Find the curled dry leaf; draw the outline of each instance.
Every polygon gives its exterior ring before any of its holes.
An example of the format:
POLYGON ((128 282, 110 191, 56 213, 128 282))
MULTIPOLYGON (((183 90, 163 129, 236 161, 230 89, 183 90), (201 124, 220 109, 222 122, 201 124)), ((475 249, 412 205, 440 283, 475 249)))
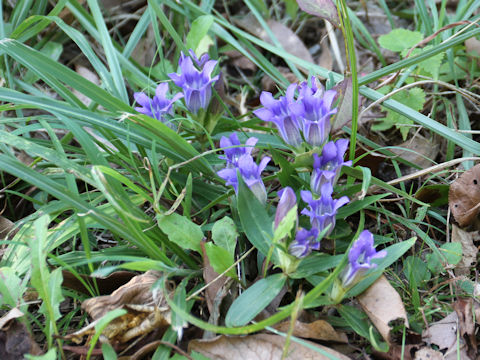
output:
POLYGON ((339 100, 337 114, 335 115, 334 122, 332 126, 332 132, 335 132, 341 130, 343 126, 352 120, 352 111, 353 91, 352 78, 348 77, 343 80, 334 87, 333 89, 337 91, 336 100, 339 100))
MULTIPOLYGON (((404 159, 422 168, 426 168, 432 165, 432 163, 429 159, 433 160, 437 157, 439 150, 439 144, 432 139, 428 139, 419 134, 410 139, 398 145, 399 148, 394 148, 390 150, 399 156, 404 159)), ((411 168, 412 171, 418 171, 415 169, 411 168)))
MULTIPOLYGON (((274 360, 282 358, 283 349, 285 345, 285 338, 279 335, 263 334, 256 334, 242 337, 238 336, 229 337, 222 335, 210 340, 194 340, 189 343, 188 348, 189 352, 194 351, 198 352, 212 360, 274 360)), ((291 342, 288 349, 287 356, 283 359, 292 360, 303 360, 307 359, 316 360, 326 360, 335 357, 339 360, 349 360, 348 357, 336 351, 320 345, 309 343, 314 347, 331 356, 326 355, 292 341, 291 342)))
POLYGON ((119 317, 110 322, 102 333, 100 341, 118 342, 123 343, 141 335, 147 334, 156 329, 166 329, 170 323, 170 312, 163 294, 153 293, 151 289, 154 283, 159 280, 161 273, 157 271, 148 271, 147 273, 136 276, 127 283, 116 290, 110 295, 97 297, 85 300, 81 306, 95 321, 82 329, 65 337, 77 343, 81 342, 84 336, 95 333, 95 326, 102 317, 110 311, 117 309, 123 309, 128 312, 124 315, 119 317))
POLYGON ((438 346, 439 350, 446 350, 444 357, 445 360, 456 360, 458 357, 463 360, 469 360, 470 358, 466 351, 466 345, 462 337, 459 337, 460 344, 457 344, 457 333, 459 320, 456 312, 452 312, 442 320, 432 323, 427 329, 423 331, 422 336, 423 340, 428 344, 438 346), (460 352, 457 355, 457 345, 460 352))
POLYGON ((471 269, 475 267, 478 249, 473 243, 473 238, 479 235, 477 231, 472 232, 468 232, 461 229, 455 225, 452 225, 452 232, 451 236, 452 242, 459 242, 462 247, 462 257, 459 263, 455 267, 454 271, 456 276, 466 275, 470 274, 471 269))
MULTIPOLYGON (((311 323, 307 323, 296 321, 294 327, 293 331, 293 335, 299 337, 312 339, 326 341, 332 341, 346 343, 349 341, 345 333, 341 333, 336 331, 329 323, 323 320, 317 320, 311 323)), ((287 333, 290 331, 291 321, 287 320, 275 326, 275 329, 287 333)))
POLYGON ((443 354, 440 352, 436 350, 426 347, 424 347, 416 352, 415 355, 414 360, 444 360, 443 354))
POLYGON ((225 275, 217 279, 219 275, 213 268, 210 264, 208 257, 206 253, 204 242, 202 242, 201 245, 204 262, 203 275, 205 283, 209 285, 206 289, 205 294, 206 301, 207 305, 210 315, 217 319, 219 314, 219 308, 221 301, 226 294, 222 289, 225 285, 228 279, 225 275), (222 299, 217 299, 216 303, 217 294, 223 295, 222 299))
MULTIPOLYGON (((285 51, 293 55, 310 63, 314 63, 312 56, 303 42, 291 29, 279 22, 272 20, 268 20, 267 24, 273 34, 279 42, 285 51)), ((249 14, 241 18, 235 19, 234 22, 239 26, 266 42, 273 44, 272 40, 268 34, 257 20, 253 14, 249 14)))
POLYGON ((84 282, 91 285, 95 280, 99 293, 102 295, 110 294, 121 286, 124 285, 134 277, 137 275, 133 272, 125 271, 118 271, 114 272, 108 276, 104 277, 95 277, 84 275, 80 275, 80 279, 79 279, 70 272, 64 269, 62 272, 63 279, 62 286, 88 295, 90 293, 86 287, 85 288, 84 282))
POLYGON ((469 354, 473 358, 477 352, 477 345, 475 333, 474 313, 473 308, 473 298, 464 299, 460 298, 453 305, 454 310, 457 314, 459 320, 459 324, 460 336, 464 339, 468 346, 468 350, 469 354))
POLYGON ((450 185, 449 194, 449 205, 452 213, 455 219, 461 227, 472 225, 480 212, 480 163, 462 174, 459 178, 450 185))
POLYGON ((0 360, 14 360, 23 359, 25 354, 40 355, 41 351, 38 345, 34 340, 25 325, 17 320, 17 319, 23 315, 18 309, 14 308, 1 318, 0 319, 1 326, 0 327, 0 360))
POLYGON ((333 26, 339 27, 340 21, 339 22, 338 12, 334 1, 330 0, 297 0, 299 7, 304 11, 308 13, 329 21, 333 26))
POLYGON ((406 312, 400 296, 383 275, 378 279, 363 293, 357 297, 358 300, 363 309, 384 339, 390 344, 392 341, 390 333, 391 329, 389 325, 390 322, 398 319, 402 320, 408 328, 408 321, 406 312))

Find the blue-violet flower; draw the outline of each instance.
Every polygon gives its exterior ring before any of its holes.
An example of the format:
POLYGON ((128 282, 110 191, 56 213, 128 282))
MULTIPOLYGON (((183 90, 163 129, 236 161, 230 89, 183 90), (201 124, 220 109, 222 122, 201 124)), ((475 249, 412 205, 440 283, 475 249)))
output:
POLYGON ((357 283, 369 269, 376 268, 377 264, 372 263, 371 260, 385 257, 388 251, 384 250, 378 252, 373 248, 374 243, 373 236, 371 232, 367 230, 364 230, 352 246, 349 252, 348 257, 349 262, 342 276, 342 285, 345 289, 351 287, 357 283))
POLYGON ((322 150, 322 155, 313 154, 314 159, 313 166, 313 170, 311 178, 311 188, 315 193, 319 194, 322 186, 325 182, 330 182, 333 186, 339 177, 342 166, 351 166, 353 161, 344 161, 344 156, 347 149, 349 141, 346 139, 340 139, 335 142, 331 141, 326 143, 322 150))
POLYGON ((328 138, 331 127, 330 117, 337 112, 337 108, 331 108, 335 97, 337 93, 333 90, 325 91, 321 85, 317 87, 313 77, 311 87, 305 82, 300 85, 299 95, 299 103, 301 103, 303 107, 302 115, 303 129, 303 134, 306 142, 313 146, 321 146, 328 138))
POLYGON ((253 137, 248 138, 244 147, 231 147, 241 145, 241 144, 238 138, 237 133, 232 133, 228 138, 223 136, 220 141, 220 147, 224 148, 225 156, 219 156, 220 159, 224 159, 227 163, 227 167, 236 167, 240 157, 245 154, 250 155, 254 147, 258 140, 257 138, 253 137))
POLYGON ((300 134, 301 124, 297 121, 303 106, 294 100, 295 91, 298 85, 294 84, 291 84, 287 89, 285 96, 281 96, 277 101, 270 92, 263 91, 260 96, 260 101, 264 107, 254 111, 255 115, 262 120, 272 122, 277 126, 281 136, 287 144, 297 147, 303 142, 300 134))
POLYGON ((183 94, 177 94, 171 99, 167 99, 167 94, 169 86, 168 83, 160 83, 157 87, 155 92, 155 96, 151 99, 143 92, 134 93, 134 99, 140 106, 135 108, 135 110, 141 113, 161 121, 164 122, 166 121, 165 116, 167 114, 173 114, 173 110, 172 106, 174 102, 183 97, 183 94))
POLYGON ((278 194, 280 198, 276 211, 274 225, 274 229, 276 229, 282 220, 288 213, 297 203, 297 199, 295 193, 291 187, 286 187, 279 191, 278 194))
POLYGON ((203 65, 200 70, 194 66, 192 58, 185 56, 183 52, 179 60, 180 74, 172 73, 168 75, 178 87, 182 88, 184 93, 186 106, 190 112, 197 114, 200 109, 206 109, 210 102, 212 95, 212 85, 219 79, 219 75, 212 77, 212 72, 217 64, 217 60, 207 60, 203 57, 199 61, 197 58, 196 62, 203 65), (202 60, 206 60, 203 64, 202 60))
POLYGON ((270 160, 270 157, 264 157, 258 165, 257 165, 252 157, 248 154, 244 154, 238 158, 236 167, 226 168, 216 173, 223 179, 226 180, 226 185, 230 185, 234 187, 235 190, 238 194, 238 184, 237 169, 245 183, 261 203, 266 203, 267 195, 265 187, 261 177, 261 172, 263 171, 270 160))
POLYGON ((332 199, 333 188, 331 184, 327 182, 322 185, 320 193, 321 195, 319 199, 315 199, 310 191, 301 191, 301 196, 304 202, 308 203, 309 209, 303 209, 301 213, 310 217, 310 222, 313 228, 317 228, 320 233, 329 226, 328 230, 326 230, 325 236, 327 236, 333 231, 336 221, 335 217, 338 209, 349 202, 348 196, 344 196, 339 199, 332 199))
POLYGON ((299 258, 302 258, 310 254, 312 250, 316 250, 320 249, 320 241, 318 241, 319 231, 317 228, 312 227, 312 230, 299 229, 296 234, 295 240, 290 244, 289 249, 290 254, 299 258))

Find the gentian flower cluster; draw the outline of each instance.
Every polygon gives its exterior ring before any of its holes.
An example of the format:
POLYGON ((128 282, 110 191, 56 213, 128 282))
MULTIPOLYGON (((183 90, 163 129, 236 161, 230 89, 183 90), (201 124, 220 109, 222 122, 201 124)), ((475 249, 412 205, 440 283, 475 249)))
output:
POLYGON ((229 138, 223 137, 220 142, 222 147, 227 146, 238 146, 235 148, 225 149, 225 156, 219 158, 225 159, 227 163, 226 168, 216 172, 220 177, 226 181, 226 185, 232 185, 238 194, 238 173, 242 179, 261 203, 265 204, 267 197, 265 186, 261 178, 261 173, 265 168, 270 160, 270 157, 264 157, 257 165, 251 154, 252 150, 258 139, 254 138, 250 138, 246 143, 247 147, 237 147, 241 144, 235 132, 229 138))
MULTIPOLYGON (((156 119, 162 122, 167 123, 166 115, 173 115, 173 103, 185 95, 179 93, 174 95, 172 99, 167 99, 167 94, 169 87, 168 83, 162 83, 157 86, 155 93, 155 96, 151 99, 143 92, 134 93, 134 99, 140 106, 135 108, 135 110, 141 113, 156 119)), ((169 124, 170 128, 173 126, 169 124)))
POLYGON ((197 114, 200 109, 207 109, 212 96, 212 85, 219 79, 219 75, 212 77, 212 73, 218 62, 215 60, 210 60, 208 54, 204 54, 199 60, 191 49, 190 56, 186 56, 182 51, 179 62, 180 73, 172 73, 168 75, 177 86, 182 88, 187 109, 193 114, 197 114))
POLYGON ((325 91, 323 87, 315 85, 315 78, 311 77, 311 86, 306 82, 301 83, 300 86, 292 84, 287 88, 286 95, 275 100, 270 92, 262 92, 260 98, 263 108, 254 111, 254 114, 262 120, 272 122, 276 125, 282 137, 286 143, 295 147, 299 147, 302 142, 302 133, 305 141, 312 146, 322 146, 328 138, 331 127, 330 119, 332 115, 336 113, 337 109, 332 107, 333 102, 336 95, 336 91, 332 90, 325 91), (295 101, 295 94, 297 88, 299 95, 295 101))

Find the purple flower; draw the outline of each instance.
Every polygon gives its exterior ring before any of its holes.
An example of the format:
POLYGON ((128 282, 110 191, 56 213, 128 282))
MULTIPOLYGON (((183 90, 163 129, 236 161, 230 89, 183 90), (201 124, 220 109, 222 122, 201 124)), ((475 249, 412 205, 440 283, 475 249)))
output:
POLYGON ((243 180, 260 202, 264 204, 266 203, 267 195, 265 187, 261 177, 261 172, 263 171, 270 160, 270 157, 264 157, 258 165, 257 165, 250 154, 245 154, 240 156, 235 167, 228 168, 221 170, 217 173, 222 179, 226 180, 226 185, 230 185, 234 187, 235 190, 238 194, 238 184, 237 169, 243 180))
POLYGON ((337 108, 331 109, 334 99, 336 95, 336 91, 332 90, 325 91, 323 87, 317 87, 313 77, 312 80, 312 86, 309 87, 307 83, 305 82, 301 84, 299 92, 300 93, 299 100, 303 107, 302 115, 303 127, 303 134, 306 142, 313 146, 321 146, 328 138, 331 127, 330 121, 330 117, 337 112, 337 108))
POLYGON ((295 240, 290 244, 289 249, 290 254, 299 258, 302 258, 306 256, 313 250, 318 250, 320 247, 320 242, 317 240, 319 235, 319 230, 316 228, 312 228, 311 230, 307 230, 302 228, 303 229, 298 230, 296 234, 295 240))
POLYGON ((344 156, 347 149, 349 141, 346 139, 340 139, 335 142, 331 141, 325 144, 322 150, 322 154, 319 158, 318 154, 314 154, 313 170, 311 178, 311 190, 319 195, 322 185, 326 182, 330 182, 333 186, 337 180, 341 170, 342 166, 351 166, 353 161, 344 161, 344 156))
POLYGON ((240 157, 245 154, 250 155, 258 139, 254 137, 250 137, 246 142, 244 147, 231 147, 241 145, 241 144, 236 133, 232 133, 228 138, 223 136, 220 141, 220 147, 225 149, 225 156, 219 156, 220 159, 224 159, 227 163, 227 167, 235 167, 240 157))
POLYGON ((182 53, 179 60, 180 73, 171 73, 169 76, 177 86, 182 88, 185 98, 187 109, 196 115, 200 109, 206 109, 210 102, 212 94, 212 84, 216 82, 219 78, 219 75, 212 77, 212 73, 218 61, 213 60, 207 60, 204 55, 200 60, 195 60, 201 69, 198 69, 194 66, 192 58, 186 56, 182 53))
MULTIPOLYGON (((189 49, 189 54, 197 68, 200 70, 202 69, 206 62, 210 60, 208 53, 203 53, 199 60, 199 58, 198 58, 193 50, 194 49, 189 49)), ((180 61, 184 61, 188 56, 181 52, 180 59, 180 61)))
POLYGON ((172 115, 173 111, 172 106, 174 102, 183 97, 183 94, 177 94, 171 99, 167 99, 167 94, 169 86, 168 83, 162 83, 157 86, 155 93, 155 96, 151 99, 143 92, 134 93, 134 99, 140 106, 135 108, 135 110, 141 113, 161 121, 165 123, 165 115, 168 114, 172 115))
POLYGON ((356 284, 369 269, 377 268, 377 264, 371 263, 371 260, 385 257, 388 253, 384 250, 377 252, 376 251, 373 246, 374 242, 372 233, 368 230, 364 230, 352 246, 349 252, 348 257, 349 262, 342 277, 343 287, 346 288, 350 287, 356 284))
POLYGON ((321 232, 329 226, 330 226, 324 236, 328 236, 333 231, 336 222, 335 217, 338 209, 350 201, 345 195, 339 199, 332 199, 333 188, 331 184, 327 182, 322 185, 319 199, 315 199, 310 191, 301 191, 302 200, 308 204, 309 209, 303 209, 301 213, 310 217, 310 221, 313 228, 317 228, 321 232))
POLYGON ((282 220, 288 213, 297 203, 297 199, 295 193, 291 187, 286 187, 278 192, 280 199, 276 211, 274 225, 274 229, 276 229, 282 220))
POLYGON ((287 89, 285 96, 281 96, 278 100, 275 100, 270 92, 263 91, 260 96, 260 101, 264 107, 254 111, 254 114, 263 121, 269 121, 274 123, 277 127, 282 137, 287 144, 297 147, 303 142, 300 133, 300 125, 298 118, 302 110, 302 106, 294 100, 294 96, 297 85, 292 83, 287 89))

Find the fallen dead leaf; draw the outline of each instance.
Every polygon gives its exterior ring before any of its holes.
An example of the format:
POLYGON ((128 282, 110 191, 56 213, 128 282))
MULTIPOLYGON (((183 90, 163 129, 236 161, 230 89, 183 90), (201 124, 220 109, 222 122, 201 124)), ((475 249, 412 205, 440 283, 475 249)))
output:
MULTIPOLYGON (((215 306, 215 301, 217 294, 222 293, 221 290, 227 282, 228 278, 224 274, 219 280, 214 281, 219 275, 213 268, 210 264, 208 257, 205 250, 205 246, 203 242, 201 244, 204 262, 203 275, 205 284, 209 284, 205 291, 205 296, 208 309, 211 316, 219 314, 219 304, 215 306)), ((218 319, 218 315, 214 317, 218 319)))
MULTIPOLYGON (((406 150, 395 148, 391 149, 391 151, 399 156, 404 159, 418 166, 423 169, 428 167, 432 165, 432 163, 429 159, 433 160, 437 157, 439 150, 439 144, 435 142, 431 139, 428 139, 419 134, 403 143, 399 144, 398 147, 406 149, 406 150)), ((417 171, 417 170, 412 168, 412 171, 417 171)))
POLYGON ((444 357, 442 353, 436 350, 426 347, 424 347, 416 352, 415 355, 414 360, 444 360, 444 357))
POLYGON ((455 181, 450 185, 449 194, 449 205, 452 213, 455 219, 461 227, 464 227, 473 224, 480 211, 480 164, 478 164, 473 167, 464 173, 455 181))
POLYGON ((474 37, 471 37, 465 41, 465 46, 467 54, 468 53, 474 53, 476 56, 480 56, 480 40, 474 37))
POLYGON ((141 335, 145 335, 155 330, 160 329, 166 330, 170 323, 170 311, 163 294, 153 293, 151 289, 154 283, 160 279, 161 272, 151 270, 144 274, 136 276, 127 283, 116 290, 110 295, 97 297, 85 300, 81 306, 95 320, 87 326, 76 332, 68 335, 64 337, 77 343, 81 342, 85 336, 95 333, 95 326, 106 313, 115 309, 123 309, 127 311, 126 314, 116 318, 107 325, 100 338, 100 342, 124 343, 141 335))
POLYGON ((460 336, 465 340, 469 348, 468 351, 470 356, 473 358, 477 352, 477 345, 475 333, 475 328, 473 306, 473 298, 459 298, 453 305, 454 310, 457 314, 459 321, 460 336))
POLYGON ((462 257, 460 261, 454 269, 455 275, 459 276, 464 275, 470 275, 471 269, 475 267, 478 249, 473 243, 474 237, 478 235, 477 231, 472 232, 468 232, 461 229, 457 226, 453 224, 451 238, 452 242, 459 242, 462 247, 462 257))
POLYGON ((2 330, 4 329, 6 324, 12 320, 15 319, 22 317, 24 314, 19 309, 15 307, 9 311, 3 316, 0 319, 0 330, 2 330))
POLYGON ((330 0, 297 0, 299 7, 304 11, 308 13, 329 21, 335 26, 339 28, 340 20, 339 22, 338 12, 334 1, 330 0))
MULTIPOLYGON (((235 336, 229 337, 222 335, 210 340, 194 340, 189 342, 188 349, 189 352, 194 351, 198 352, 212 360, 276 360, 282 358, 283 349, 285 345, 285 338, 279 335, 263 334, 256 334, 247 336, 235 336)), ((291 341, 288 350, 288 355, 283 359, 292 360, 324 360, 331 359, 333 355, 339 360, 350 360, 347 356, 324 346, 309 342, 310 345, 329 355, 325 355, 312 349, 291 341)))
POLYGON ((327 70, 332 71, 333 69, 333 59, 331 50, 329 45, 327 41, 323 41, 320 43, 321 49, 321 53, 317 61, 317 64, 327 70))
POLYGON ((389 325, 390 322, 398 319, 402 320, 408 328, 408 321, 406 312, 400 296, 384 276, 382 276, 372 284, 367 290, 357 297, 358 300, 363 309, 384 339, 390 344, 392 343, 391 335, 390 333, 391 329, 389 325))
POLYGON ((238 51, 236 50, 229 50, 224 52, 225 55, 229 58, 232 65, 237 67, 243 70, 247 70, 252 72, 256 72, 257 68, 256 64, 249 59, 238 51))
POLYGON ((15 225, 13 222, 6 218, 2 216, 0 216, 0 240, 2 240, 6 239, 9 234, 13 236, 17 231, 14 231, 15 225))
MULTIPOLYGON (((274 93, 276 93, 278 90, 277 84, 275 82, 272 78, 266 75, 262 77, 261 84, 262 88, 264 91, 268 91, 274 93)), ((278 67, 277 70, 286 78, 289 83, 294 83, 298 81, 297 77, 287 68, 283 67, 278 67)))
MULTIPOLYGON (((291 29, 281 23, 274 20, 268 20, 267 24, 273 34, 277 39, 285 51, 293 55, 310 63, 314 63, 312 56, 303 42, 291 29)), ((234 22, 240 27, 256 36, 266 42, 273 44, 272 40, 268 34, 257 20, 253 14, 248 14, 248 15, 235 19, 234 22)))
POLYGON ((341 130, 344 125, 351 121, 352 117, 352 107, 353 91, 352 78, 348 77, 343 80, 334 87, 333 89, 337 91, 336 100, 340 100, 337 107, 338 110, 336 116, 335 114, 334 122, 332 126, 332 133, 341 130))
MULTIPOLYGON (((346 343, 349 341, 345 333, 341 333, 336 331, 329 323, 323 320, 317 320, 311 323, 305 323, 300 321, 296 321, 294 327, 293 331, 293 335, 299 337, 312 339, 326 341, 332 341, 346 343)), ((283 332, 288 333, 290 329, 291 323, 289 320, 283 322, 273 327, 276 329, 283 332)))
POLYGON ((37 343, 33 339, 25 325, 16 319, 16 311, 10 315, 11 311, 0 320, 4 323, 0 332, 0 360, 14 360, 23 359, 25 354, 39 355, 42 353, 37 343), (4 317, 9 317, 9 321, 4 321, 4 317))
POLYGON ((166 307, 166 302, 161 294, 156 294, 155 297, 150 288, 160 279, 161 274, 160 272, 151 270, 143 274, 135 276, 127 283, 116 290, 110 295, 96 297, 85 300, 82 304, 82 308, 95 320, 99 319, 108 312, 121 307, 126 304, 145 305, 155 305, 161 307, 166 307))
POLYGON ((430 345, 434 344, 434 345, 438 346, 439 350, 446 350, 444 357, 445 360, 456 360, 459 354, 461 360, 469 360, 470 358, 466 351, 466 345, 463 338, 459 337, 460 344, 457 344, 457 331, 458 330, 459 320, 456 312, 452 312, 442 320, 433 323, 429 325, 428 329, 424 330, 422 334, 422 337, 425 342, 430 345), (461 353, 457 354, 457 345, 458 345, 461 353))

